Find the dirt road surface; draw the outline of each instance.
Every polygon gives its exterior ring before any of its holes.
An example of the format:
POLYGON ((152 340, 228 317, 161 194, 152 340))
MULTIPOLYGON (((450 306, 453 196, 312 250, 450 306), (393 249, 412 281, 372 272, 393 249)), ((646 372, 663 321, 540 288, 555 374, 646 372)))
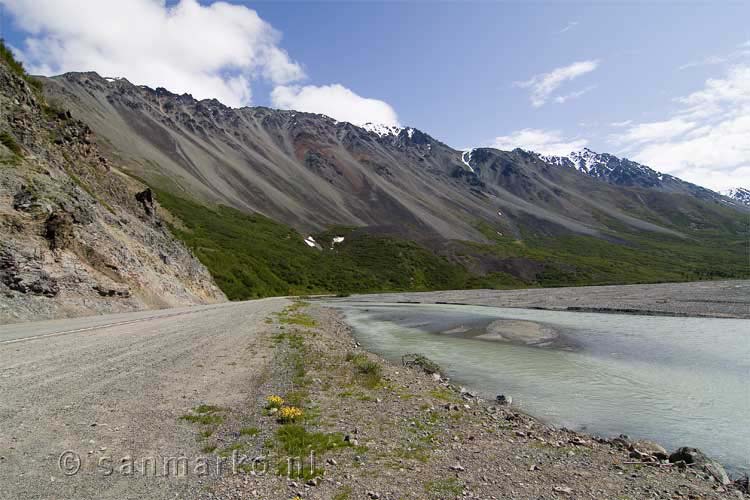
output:
POLYGON ((238 409, 257 396, 253 393, 267 374, 271 358, 259 337, 267 326, 264 320, 291 302, 278 298, 247 302, 1 326, 0 331, 0 498, 167 498, 199 496, 213 479, 212 475, 169 474, 154 477, 141 467, 152 457, 161 471, 165 457, 188 457, 190 470, 194 467, 192 459, 201 455, 194 427, 179 418, 202 404, 238 409))

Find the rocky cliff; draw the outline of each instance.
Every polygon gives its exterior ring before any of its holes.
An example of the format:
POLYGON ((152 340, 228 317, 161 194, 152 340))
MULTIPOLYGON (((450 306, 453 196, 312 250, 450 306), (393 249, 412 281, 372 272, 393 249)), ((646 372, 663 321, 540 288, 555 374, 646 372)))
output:
POLYGON ((4 52, 5 60, 0 61, 0 242, 0 323, 216 302, 226 300, 207 271, 182 244, 174 239, 164 226, 160 207, 146 186, 113 168, 100 153, 88 126, 72 118, 69 112, 49 106, 41 95, 38 82, 30 78, 4 52))

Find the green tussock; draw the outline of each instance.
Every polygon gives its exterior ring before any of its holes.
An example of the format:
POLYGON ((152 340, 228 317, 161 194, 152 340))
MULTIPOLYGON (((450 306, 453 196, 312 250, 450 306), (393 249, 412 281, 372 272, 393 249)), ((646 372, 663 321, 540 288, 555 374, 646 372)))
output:
POLYGON ((23 157, 23 151, 13 136, 7 132, 2 132, 0 135, 0 143, 11 151, 15 156, 19 158, 23 157))

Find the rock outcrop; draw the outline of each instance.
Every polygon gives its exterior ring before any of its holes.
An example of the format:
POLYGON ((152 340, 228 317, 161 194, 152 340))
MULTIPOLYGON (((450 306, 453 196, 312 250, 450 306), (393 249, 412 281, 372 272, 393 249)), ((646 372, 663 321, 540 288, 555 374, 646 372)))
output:
POLYGON ((89 127, 71 117, 71 113, 51 107, 25 77, 16 72, 4 62, 0 62, 0 239, 0 323, 216 302, 226 300, 203 265, 167 231, 161 220, 158 202, 147 187, 112 167, 99 151, 89 127))

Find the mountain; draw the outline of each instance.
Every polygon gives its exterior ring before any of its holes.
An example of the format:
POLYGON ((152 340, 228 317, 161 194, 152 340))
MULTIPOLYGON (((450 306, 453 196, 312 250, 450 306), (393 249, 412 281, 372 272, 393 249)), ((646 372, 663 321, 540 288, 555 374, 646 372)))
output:
POLYGON ((703 187, 692 184, 670 175, 659 172, 649 167, 630 160, 605 153, 597 153, 585 147, 582 151, 572 152, 566 156, 543 155, 538 154, 539 158, 548 163, 567 168, 571 168, 588 175, 612 184, 623 186, 644 187, 668 192, 687 193, 700 198, 710 200, 718 200, 716 193, 703 187))
POLYGON ((217 275, 241 297, 283 290, 372 290, 390 288, 412 289, 440 286, 491 286, 601 283, 745 276, 746 211, 738 206, 728 206, 721 195, 627 160, 586 150, 568 157, 548 157, 522 150, 502 151, 486 147, 459 152, 419 129, 368 124, 360 127, 322 115, 257 107, 230 108, 213 99, 202 100, 91 73, 70 73, 43 80, 46 97, 92 127, 105 157, 122 172, 148 183, 182 223, 172 228, 217 275), (254 261, 243 268, 262 266, 263 273, 237 278, 246 271, 225 263, 241 254, 254 261), (293 272, 274 260, 269 246, 293 259, 304 256, 293 272), (264 237, 253 238, 250 228, 228 238, 226 233, 246 224, 262 227, 264 237), (398 273, 386 273, 384 262, 404 264, 398 273), (338 259, 323 264, 308 251, 338 259), (327 274, 305 269, 312 265, 330 270, 327 274), (451 285, 439 277, 450 267, 451 285), (249 254, 251 245, 264 262, 249 254), (208 220, 225 229, 219 234, 208 220), (408 264, 395 257, 408 254, 408 264), (332 238, 345 238, 335 246, 332 238))
POLYGON ((721 192, 722 195, 727 197, 741 204, 746 206, 750 206, 750 190, 745 188, 739 187, 737 188, 732 188, 721 192))
POLYGON ((70 113, 49 105, 41 94, 39 82, 26 75, 4 46, 0 45, 0 208, 0 323, 160 307, 209 303, 227 300, 206 269, 167 229, 161 218, 162 210, 147 186, 120 173, 97 149, 95 135, 87 125, 71 117, 70 113))

